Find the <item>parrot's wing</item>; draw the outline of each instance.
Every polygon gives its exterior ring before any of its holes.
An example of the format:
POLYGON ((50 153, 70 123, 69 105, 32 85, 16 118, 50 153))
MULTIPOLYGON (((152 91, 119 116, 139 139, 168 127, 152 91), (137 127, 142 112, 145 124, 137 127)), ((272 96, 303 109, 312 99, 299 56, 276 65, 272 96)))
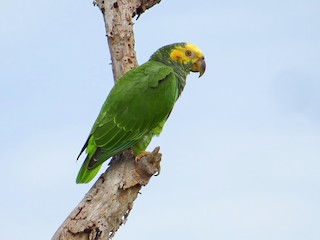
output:
POLYGON ((110 93, 91 131, 87 145, 87 152, 90 157, 86 166, 89 170, 94 169, 101 165, 105 160, 129 147, 133 145, 147 133, 158 126, 169 114, 178 96, 177 81, 172 68, 158 62, 150 61, 128 72, 119 79, 110 93), (93 149, 92 153, 89 149, 93 149))

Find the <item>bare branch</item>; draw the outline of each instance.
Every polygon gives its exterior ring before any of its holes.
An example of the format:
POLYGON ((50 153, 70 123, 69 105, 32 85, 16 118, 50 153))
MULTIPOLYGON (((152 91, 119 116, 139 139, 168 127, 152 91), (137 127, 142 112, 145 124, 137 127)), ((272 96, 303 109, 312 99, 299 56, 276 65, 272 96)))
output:
MULTIPOLYGON (((136 198, 142 186, 145 186, 153 175, 160 173, 160 166, 161 156, 158 146, 152 153, 136 161, 130 149, 113 158, 107 171, 101 176, 74 210, 70 214, 54 235, 52 239, 56 240, 83 239, 96 240, 112 238, 118 229, 126 220, 133 206, 133 202, 136 198)), ((115 80, 119 79, 124 73, 138 65, 134 49, 134 38, 132 17, 139 16, 147 9, 160 2, 160 0, 97 0, 94 4, 98 6, 103 13, 112 63, 112 67, 115 80)))
POLYGON ((140 16, 145 10, 150 8, 155 4, 160 2, 160 0, 112 0, 99 0, 95 2, 99 7, 104 16, 105 26, 108 39, 109 51, 110 49, 112 63, 112 67, 115 80, 119 79, 122 75, 124 73, 138 65, 134 49, 135 39, 134 41, 133 24, 132 18, 136 15, 140 16))

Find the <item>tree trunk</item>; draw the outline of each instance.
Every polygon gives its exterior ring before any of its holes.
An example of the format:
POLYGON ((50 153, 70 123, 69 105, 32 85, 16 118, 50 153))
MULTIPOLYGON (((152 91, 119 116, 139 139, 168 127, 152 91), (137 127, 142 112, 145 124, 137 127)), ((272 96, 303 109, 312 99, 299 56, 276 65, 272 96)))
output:
MULTIPOLYGON (((142 186, 145 186, 153 175, 160 172, 160 167, 161 155, 158 147, 153 152, 137 161, 129 149, 113 158, 106 172, 102 174, 94 185, 61 225, 52 238, 61 240, 66 239, 88 239, 90 240, 111 239, 120 226, 125 222, 133 206, 133 202, 136 198, 142 186)), ((112 62, 112 67, 115 80, 119 79, 125 72, 137 66, 137 62, 134 47, 134 38, 132 17, 139 16, 147 9, 160 2, 160 0, 98 0, 94 4, 98 6, 103 13, 104 19, 112 62)))

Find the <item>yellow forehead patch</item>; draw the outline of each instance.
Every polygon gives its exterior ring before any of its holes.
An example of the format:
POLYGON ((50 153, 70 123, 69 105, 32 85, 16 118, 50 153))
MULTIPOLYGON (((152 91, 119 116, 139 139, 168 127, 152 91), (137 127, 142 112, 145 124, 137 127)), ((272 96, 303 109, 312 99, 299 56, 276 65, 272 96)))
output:
POLYGON ((201 50, 195 45, 190 43, 186 43, 184 47, 180 46, 175 47, 171 52, 170 54, 170 58, 175 61, 179 61, 185 64, 186 64, 189 62, 195 63, 198 59, 203 58, 204 56, 201 50), (192 55, 191 56, 187 56, 186 53, 187 50, 191 51, 192 55))

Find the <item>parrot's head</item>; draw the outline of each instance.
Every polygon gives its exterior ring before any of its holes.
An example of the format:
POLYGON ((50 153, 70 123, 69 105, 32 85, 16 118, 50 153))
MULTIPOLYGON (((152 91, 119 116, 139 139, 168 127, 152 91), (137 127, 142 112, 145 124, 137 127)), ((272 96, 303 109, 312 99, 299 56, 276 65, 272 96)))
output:
POLYGON ((184 69, 189 72, 199 72, 199 78, 205 73, 206 65, 204 55, 200 49, 196 45, 189 43, 176 43, 165 46, 161 48, 156 52, 152 55, 151 59, 160 60, 164 60, 168 59, 172 63, 175 65, 180 65, 184 69))

